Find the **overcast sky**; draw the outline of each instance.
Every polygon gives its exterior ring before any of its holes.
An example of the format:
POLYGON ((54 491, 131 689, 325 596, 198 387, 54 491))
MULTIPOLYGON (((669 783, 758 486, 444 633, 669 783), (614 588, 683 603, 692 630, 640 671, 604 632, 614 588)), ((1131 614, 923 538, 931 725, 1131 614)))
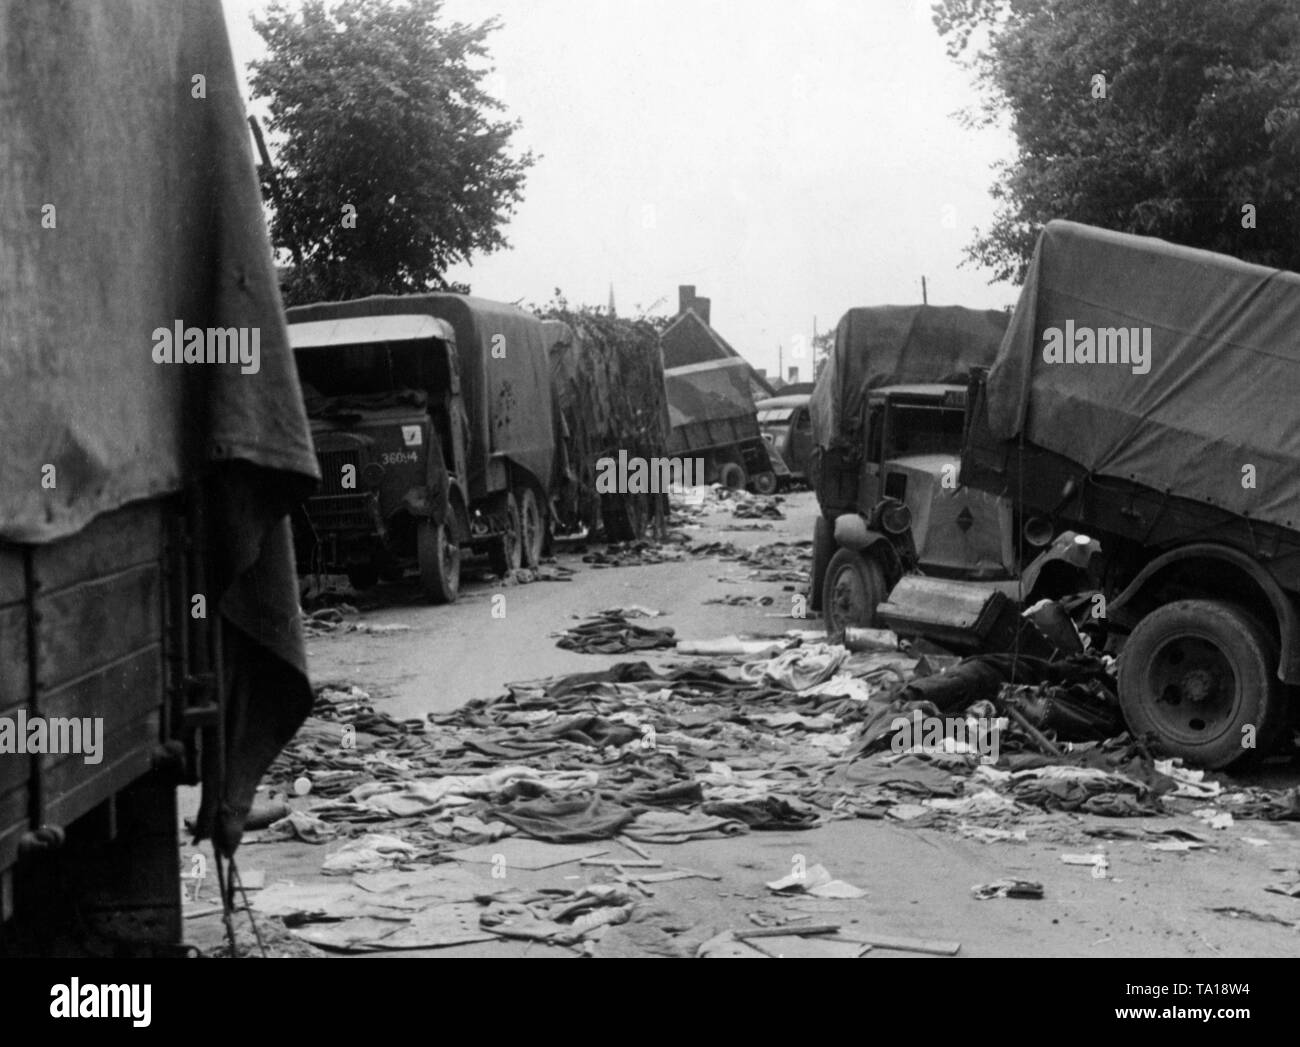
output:
MULTIPOLYGON (((755 364, 775 374, 780 343, 789 369, 797 339, 833 325, 850 306, 919 303, 924 273, 931 303, 997 308, 1015 302, 1015 288, 989 284, 987 272, 962 263, 962 248, 992 219, 991 164, 1011 155, 1012 139, 1006 129, 963 130, 952 115, 973 99, 969 73, 948 59, 928 16, 929 0, 652 0, 446 0, 447 16, 465 22, 499 16, 505 25, 492 39, 493 92, 523 124, 516 141, 543 156, 529 174, 524 200, 506 232, 512 246, 448 273, 485 298, 544 303, 558 286, 571 303, 604 305, 612 283, 620 315, 640 306, 673 314, 682 282, 711 298, 713 326, 755 364)), ((248 15, 266 6, 262 0, 225 0, 236 61, 242 67, 263 52, 248 15)))

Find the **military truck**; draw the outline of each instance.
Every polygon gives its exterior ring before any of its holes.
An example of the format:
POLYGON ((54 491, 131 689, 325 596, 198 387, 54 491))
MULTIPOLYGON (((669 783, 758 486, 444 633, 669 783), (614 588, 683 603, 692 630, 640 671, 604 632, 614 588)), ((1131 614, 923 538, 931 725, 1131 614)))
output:
POLYGON ((572 535, 597 531, 613 542, 641 539, 666 492, 600 491, 602 463, 617 461, 620 453, 650 461, 668 457, 668 414, 661 349, 656 331, 648 324, 591 313, 566 311, 553 313, 544 321, 550 340, 551 387, 555 400, 557 462, 551 502, 560 533, 572 535))
POLYGON ((750 489, 766 495, 776 491, 776 475, 758 425, 756 411, 750 390, 750 365, 739 357, 705 361, 666 369, 665 374, 671 429, 669 441, 669 456, 702 461, 703 475, 695 483, 718 483, 730 489, 750 489))
POLYGON ((296 545, 302 570, 344 573, 361 589, 417 568, 423 592, 435 603, 457 599, 463 554, 486 554, 497 573, 538 565, 551 524, 550 497, 555 461, 555 436, 546 337, 542 321, 513 306, 455 294, 374 297, 290 308, 290 331, 323 479, 321 489, 295 516, 296 545))
POLYGON ((807 482, 813 446, 812 419, 809 407, 810 393, 783 395, 756 401, 757 419, 778 479, 778 486, 807 482))
POLYGON ((1014 608, 1055 578, 1047 565, 1058 562, 1071 579, 1087 567, 1089 542, 1075 543, 1072 534, 1042 550, 1023 541, 1011 500, 963 486, 959 481, 962 438, 966 422, 967 388, 963 380, 972 365, 993 359, 1007 320, 1005 312, 922 306, 850 309, 837 328, 836 344, 815 386, 810 402, 815 437, 814 484, 820 510, 814 529, 809 605, 822 612, 829 634, 840 635, 846 627, 887 624, 905 634, 939 638, 956 649, 974 649, 1014 630, 1014 608))
POLYGON ((200 0, 176 10, 142 4, 60 12, 57 40, 44 19, 9 21, 7 45, 30 60, 0 65, 0 105, 11 162, 0 161, 0 194, 9 203, 0 266, 0 681, 0 956, 171 955, 182 953, 181 873, 211 901, 236 849, 258 780, 311 708, 286 513, 315 483, 316 465, 288 348, 268 237, 220 3, 200 0), (203 785, 194 834, 216 845, 212 863, 196 848, 180 850, 177 786, 203 785), (207 101, 191 106, 158 103, 189 95, 188 65, 158 58, 187 54, 207 78, 207 101), (56 233, 24 218, 46 199, 80 218, 56 233), (76 115, 52 129, 50 111, 76 115))
POLYGON ((996 497, 1015 496, 1040 533, 1076 526, 1101 539, 1101 591, 1096 613, 1119 657, 1119 697, 1130 729, 1165 752, 1213 768, 1261 758, 1283 742, 1295 717, 1294 688, 1300 684, 1300 433, 1292 422, 1300 379, 1300 275, 1259 267, 1213 253, 1066 222, 1050 222, 1041 233, 1007 336, 988 375, 976 374, 970 423, 962 458, 962 482, 996 497))

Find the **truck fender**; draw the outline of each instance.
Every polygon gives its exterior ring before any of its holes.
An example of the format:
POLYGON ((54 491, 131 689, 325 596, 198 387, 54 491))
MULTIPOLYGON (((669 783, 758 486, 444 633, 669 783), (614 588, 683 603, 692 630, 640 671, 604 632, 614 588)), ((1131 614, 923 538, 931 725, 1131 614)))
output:
POLYGON ((1110 602, 1108 612, 1122 609, 1142 592, 1152 578, 1168 566, 1179 561, 1200 558, 1216 559, 1237 569, 1250 578, 1266 596, 1273 611, 1281 640, 1278 676, 1285 683, 1300 683, 1300 640, 1297 636, 1298 619, 1294 605, 1274 577, 1254 559, 1240 550, 1213 543, 1194 543, 1164 553, 1146 565, 1120 595, 1110 602))
POLYGON ((864 555, 869 552, 880 557, 887 581, 891 587, 903 574, 902 564, 888 535, 869 528, 864 518, 859 513, 845 513, 834 520, 834 538, 837 546, 857 551, 864 555))

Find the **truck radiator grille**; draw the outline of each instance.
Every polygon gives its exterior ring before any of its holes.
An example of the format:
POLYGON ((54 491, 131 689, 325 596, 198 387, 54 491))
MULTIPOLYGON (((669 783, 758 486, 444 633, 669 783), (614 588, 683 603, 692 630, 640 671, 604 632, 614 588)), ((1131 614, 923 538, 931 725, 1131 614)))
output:
POLYGON ((343 467, 348 464, 355 467, 355 482, 359 484, 362 466, 361 453, 359 449, 318 451, 317 456, 322 478, 320 490, 321 495, 335 496, 356 495, 355 489, 345 490, 342 486, 343 467))
POLYGON ((368 493, 350 493, 334 495, 317 495, 308 499, 306 508, 309 520, 318 533, 335 533, 349 531, 371 532, 376 528, 375 495, 368 493))

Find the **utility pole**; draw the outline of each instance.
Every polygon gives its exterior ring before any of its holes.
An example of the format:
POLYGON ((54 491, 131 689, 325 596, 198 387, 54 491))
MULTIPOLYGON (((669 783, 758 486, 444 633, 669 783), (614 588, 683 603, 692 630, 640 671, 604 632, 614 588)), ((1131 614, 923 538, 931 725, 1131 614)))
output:
POLYGON ((921 280, 923 304, 928 304, 926 280, 925 276, 922 274, 921 280))

